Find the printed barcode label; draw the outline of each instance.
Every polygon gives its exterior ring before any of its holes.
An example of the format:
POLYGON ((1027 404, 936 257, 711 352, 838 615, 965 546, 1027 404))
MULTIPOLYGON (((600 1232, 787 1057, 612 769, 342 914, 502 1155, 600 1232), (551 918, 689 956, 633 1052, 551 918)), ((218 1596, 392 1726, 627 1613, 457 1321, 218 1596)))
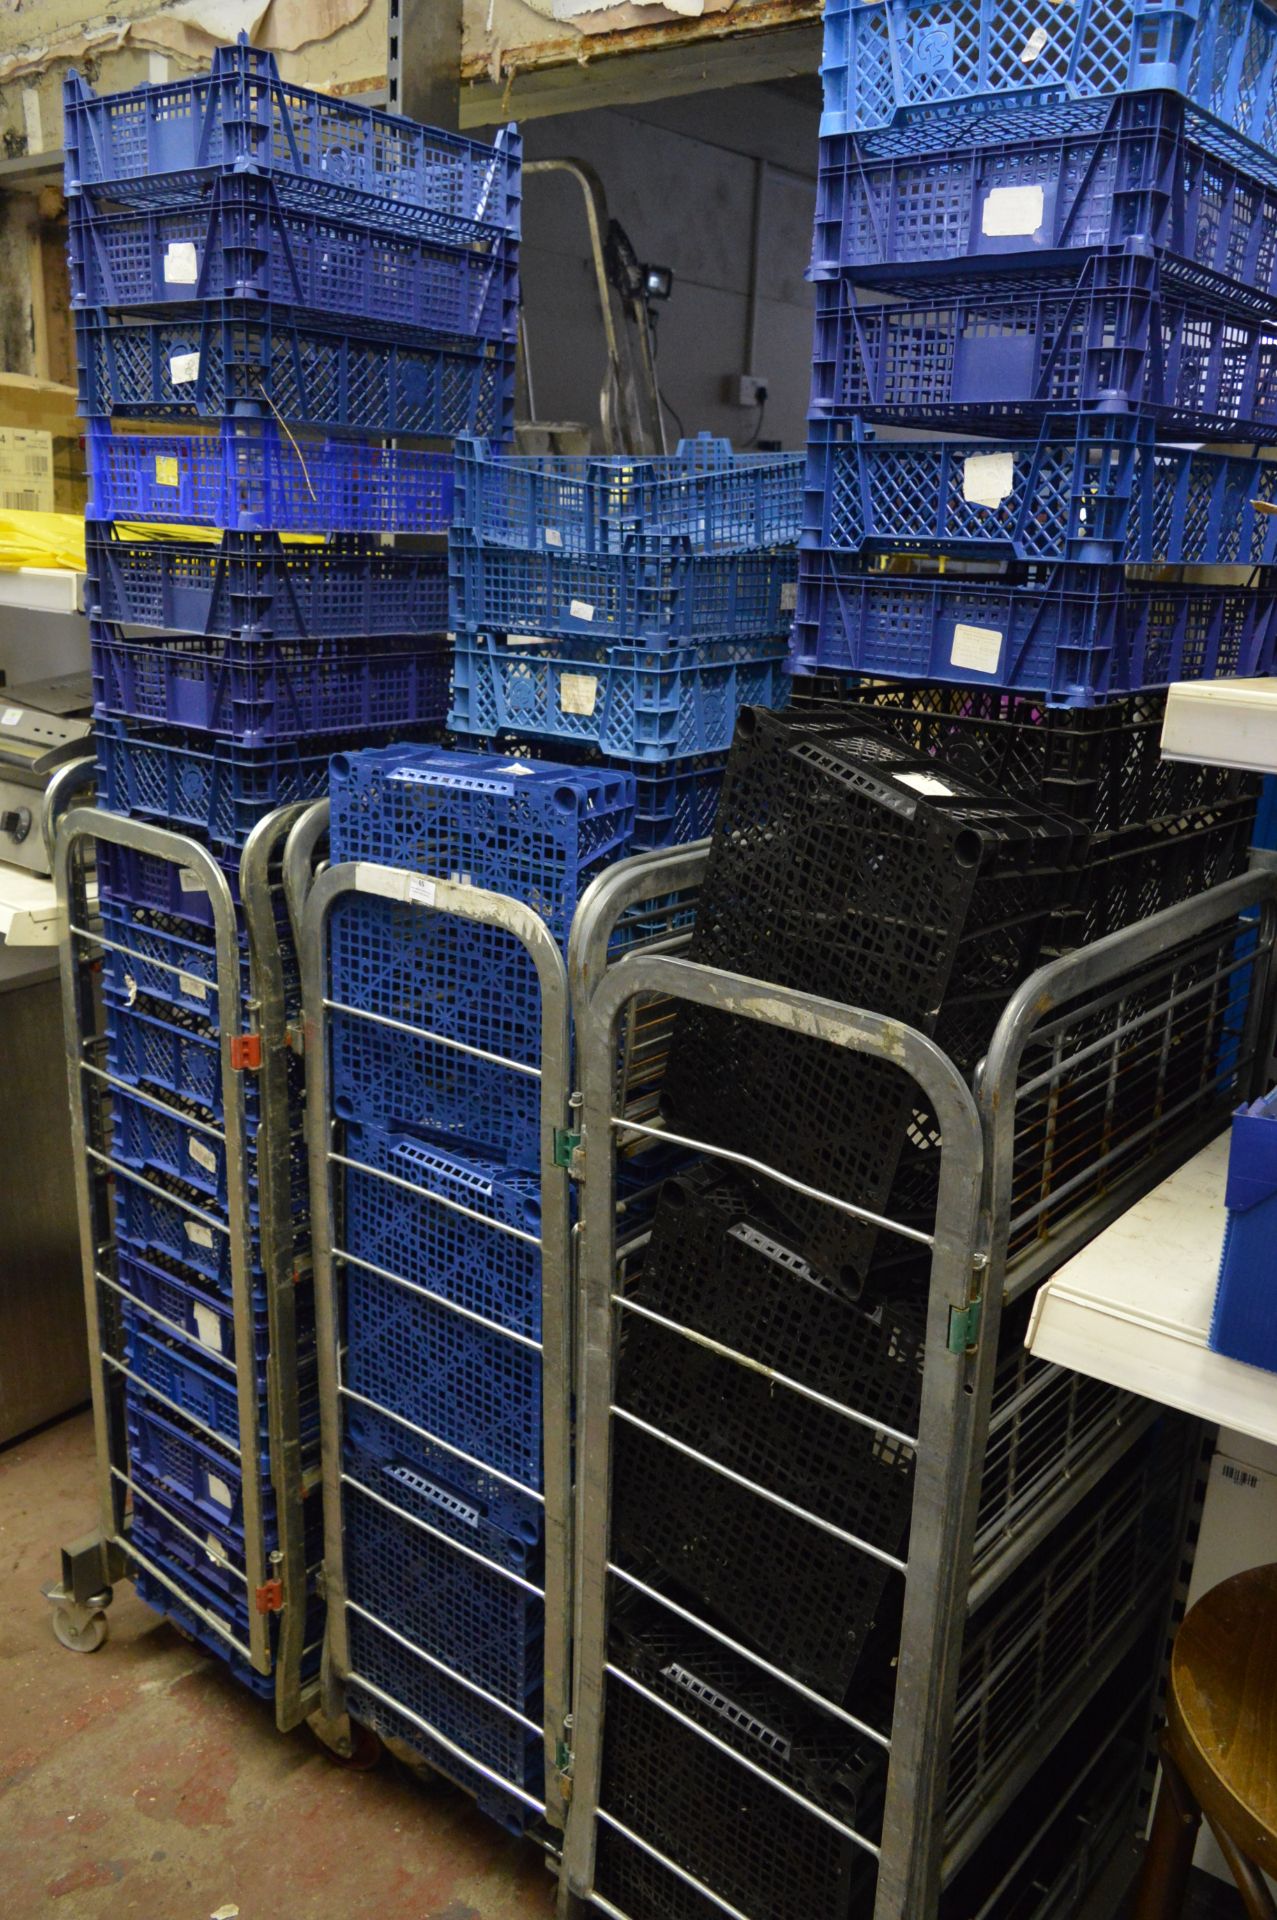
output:
POLYGON ((211 1249, 214 1243, 212 1229, 200 1222, 189 1220, 183 1223, 186 1236, 188 1240, 192 1245, 207 1249, 211 1249))
POLYGON ((198 380, 200 368, 200 354, 196 351, 172 355, 170 359, 170 376, 174 385, 190 384, 198 380))
POLYGON ((427 905, 433 905, 436 898, 436 884, 434 880, 423 876, 413 875, 408 880, 408 900, 427 905))
POLYGON ((196 1301, 193 1305, 193 1313, 199 1342, 207 1349, 219 1353, 223 1352, 222 1333, 222 1326, 219 1318, 212 1310, 196 1301))
POLYGON ((548 547, 561 548, 563 544, 562 532, 557 528, 548 526, 545 529, 545 542, 548 547))
POLYGON ((201 1140, 193 1137, 188 1143, 189 1157, 208 1172, 216 1172, 217 1166, 216 1154, 201 1140))
POLYGON ((17 707, 6 707, 0 715, 0 725, 11 727, 18 725, 22 717, 22 709, 17 707))
POLYGON ((216 1475, 209 1473, 206 1477, 208 1495, 216 1503, 224 1507, 229 1511, 233 1504, 233 1498, 230 1486, 216 1475))
POLYGON ((560 678, 559 701, 561 712, 589 716, 595 712, 599 680, 595 676, 565 672, 560 678))
POLYGON ((1253 1489, 1259 1487, 1259 1477, 1257 1473, 1234 1465, 1228 1461, 1221 1465, 1221 1477, 1232 1482, 1237 1485, 1253 1489))
POLYGON ((178 982, 180 991, 187 996, 203 1001, 207 999, 207 986, 204 981, 185 972, 178 972, 178 982))
POLYGON ((595 613, 594 604, 574 599, 570 602, 569 608, 570 618, 592 623, 595 613))
POLYGON ((174 241, 168 243, 165 249, 163 268, 163 278, 167 284, 194 285, 198 277, 198 259, 195 243, 188 241, 174 241))
POLYGON ((1000 630, 959 622, 955 624, 950 656, 952 665, 968 670, 992 675, 998 670, 1004 636, 1000 630))

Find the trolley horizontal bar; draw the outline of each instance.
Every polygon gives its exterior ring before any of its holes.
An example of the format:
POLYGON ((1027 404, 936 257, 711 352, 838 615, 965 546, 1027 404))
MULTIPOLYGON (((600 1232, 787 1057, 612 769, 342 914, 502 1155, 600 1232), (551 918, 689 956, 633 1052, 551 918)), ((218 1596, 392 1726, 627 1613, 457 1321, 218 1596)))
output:
MULTIPOLYGON (((596 1810, 597 1818, 645 1854, 656 1861, 680 1880, 708 1900, 731 1920, 751 1920, 748 1916, 716 1894, 628 1827, 601 1807, 596 1810)), ((593 1903, 601 1906, 604 1912, 619 1914, 621 1910, 613 1907, 596 1893, 592 1897, 593 1903)))
POLYGON ((337 1390, 341 1396, 393 1421, 409 1432, 531 1498, 542 1504, 545 1496, 539 1491, 444 1440, 436 1434, 418 1425, 395 1411, 349 1387, 345 1382, 339 1382, 337 1390))
POLYGON ((125 1362, 103 1350, 101 1361, 127 1380, 141 1392, 181 1418, 184 1422, 231 1454, 242 1463, 243 1456, 240 1448, 228 1438, 199 1419, 132 1371, 125 1362))
POLYGON ((330 1160, 351 1170, 374 1177, 421 1198, 436 1202, 447 1209, 540 1249, 543 1244, 540 1237, 508 1224, 497 1221, 486 1215, 382 1169, 373 1167, 330 1149, 327 1156, 330 1160))
POLYGON ((342 1484, 349 1486, 397 1518, 405 1521, 418 1530, 522 1590, 535 1598, 544 1599, 544 1589, 511 1570, 490 1559, 432 1526, 426 1521, 402 1508, 352 1475, 343 1471, 340 1477, 342 1484))
POLYGON ((428 1652, 359 1603, 346 1596, 345 1607, 419 1659, 488 1705, 499 1711, 540 1739, 543 1733, 542 1726, 461 1673, 444 1661, 428 1652))
POLYGON ((326 1011, 336 1012, 443 1046, 449 1049, 539 1080, 541 1076, 540 1068, 464 1043, 450 1036, 326 997, 321 1002, 326 1011))
POLYGON ((207 1213, 179 1195, 172 1193, 133 1169, 115 1160, 108 1154, 92 1146, 86 1146, 85 1155, 114 1175, 125 1178, 165 1201, 179 1208, 201 1223, 229 1236, 231 1229, 227 1222, 207 1213))
POLYGON ((438 1746, 470 1769, 541 1814, 545 1814, 545 1804, 523 1788, 510 1781, 466 1751, 430 1723, 356 1671, 351 1669, 345 1676, 347 1684, 356 1686, 381 1704, 404 1718, 425 1734, 438 1746))
POLYGON ((332 1258, 371 1273, 417 1296, 427 1300, 486 1330, 508 1339, 537 1353, 542 1352, 542 1343, 531 1336, 504 1327, 488 1318, 406 1278, 352 1253, 334 1244, 331 1249, 332 1258))

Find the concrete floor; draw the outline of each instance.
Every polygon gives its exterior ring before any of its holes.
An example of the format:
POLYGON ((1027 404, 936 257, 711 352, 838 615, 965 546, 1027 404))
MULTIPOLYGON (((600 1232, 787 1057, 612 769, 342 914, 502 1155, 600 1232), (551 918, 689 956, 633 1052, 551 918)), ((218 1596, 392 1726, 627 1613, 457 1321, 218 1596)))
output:
POLYGON ((0 1452, 0 1910, 7 1920, 210 1920, 533 1920, 553 1912, 553 1882, 537 1849, 504 1836, 450 1786, 427 1790, 387 1759, 372 1773, 344 1772, 303 1729, 281 1737, 268 1710, 138 1601, 127 1583, 116 1590, 108 1642, 90 1657, 65 1652, 54 1640, 39 1586, 57 1572, 57 1549, 91 1525, 91 1426, 86 1413, 0 1452))

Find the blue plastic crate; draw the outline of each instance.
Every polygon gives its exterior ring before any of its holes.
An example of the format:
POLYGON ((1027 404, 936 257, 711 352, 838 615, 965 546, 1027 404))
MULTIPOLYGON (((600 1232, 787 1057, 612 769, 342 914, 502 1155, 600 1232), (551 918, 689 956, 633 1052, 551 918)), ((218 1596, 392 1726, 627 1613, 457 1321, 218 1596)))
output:
MULTIPOLYGON (((213 926, 213 903, 197 869, 175 861, 104 839, 98 843, 96 854, 100 896, 120 904, 157 909, 198 926, 213 926)), ((236 853, 212 855, 227 883, 236 912, 236 930, 241 946, 246 948, 246 931, 241 923, 240 861, 236 853)), ((286 968, 290 959, 291 934, 278 866, 270 877, 273 910, 280 932, 286 934, 284 958, 286 968)))
MULTIPOLYGON (((139 1565, 134 1581, 140 1598, 173 1621, 185 1635, 228 1665, 236 1677, 265 1699, 274 1695, 274 1677, 259 1674, 183 1603, 181 1595, 210 1612, 232 1632, 241 1646, 249 1645, 249 1601, 246 1583, 151 1503, 140 1500, 132 1517, 129 1537, 134 1548, 175 1583, 180 1593, 176 1596, 139 1565)), ((323 1602, 313 1593, 307 1599, 304 1647, 300 1669, 304 1678, 318 1671, 323 1627, 323 1602)), ((272 1642, 277 1631, 272 1615, 272 1642)))
MULTIPOLYGON (((176 1176, 205 1196, 205 1205, 222 1212, 228 1204, 225 1140, 219 1131, 209 1132, 201 1107, 185 1112, 170 1104, 156 1105, 152 1099, 116 1088, 113 1095, 112 1157, 145 1175, 156 1169, 176 1176)), ((300 1129, 293 1129, 289 1155, 290 1190, 294 1216, 307 1212, 308 1186, 306 1150, 300 1129)), ((258 1134, 256 1121, 246 1122, 246 1155, 251 1217, 256 1225, 258 1200, 258 1134)))
POLYGON ((1269 1371, 1277 1371, 1277 1315, 1274 1311, 1272 1248, 1277 1209, 1277 1091, 1239 1108, 1233 1116, 1225 1197, 1227 1222, 1209 1337, 1211 1350, 1269 1371))
POLYGON ((409 635, 372 645, 359 638, 310 641, 253 639, 241 641, 189 636, 129 636, 116 624, 94 619, 90 627, 95 712, 99 717, 138 720, 220 737, 241 747, 262 748, 321 736, 443 726, 449 707, 451 648, 446 636, 409 635))
POLYGON ((547 762, 532 766, 497 755, 478 756, 446 748, 395 746, 338 754, 332 762, 330 842, 333 862, 368 860, 440 877, 464 876, 475 886, 509 894, 535 909, 562 943, 566 942, 577 901, 592 876, 626 849, 632 825, 634 785, 623 773, 547 762))
POLYGON ((506 1798, 481 1775, 471 1773, 447 1751, 422 1734, 421 1721, 506 1781, 536 1796, 538 1804, 544 1804, 544 1763, 542 1737, 445 1675, 399 1640, 377 1626, 353 1612, 346 1619, 351 1673, 346 1688, 346 1706, 353 1718, 407 1744, 441 1772, 474 1794, 482 1810, 516 1832, 532 1818, 532 1810, 514 1797, 506 1798), (362 1678, 408 1710, 397 1715, 358 1684, 362 1678))
POLYGON ((164 1261, 174 1261, 191 1270, 192 1276, 229 1299, 231 1288, 230 1236, 203 1194, 166 1174, 147 1175, 148 1186, 125 1175, 117 1175, 114 1182, 116 1240, 120 1246, 150 1261, 158 1254, 164 1261))
POLYGON ((458 634, 532 636, 662 649, 722 640, 763 641, 783 633, 787 625, 786 603, 794 585, 795 563, 792 552, 663 556, 619 555, 589 557, 515 551, 476 543, 470 535, 454 531, 449 544, 453 625, 458 634))
POLYGON ((97 418, 217 421, 228 415, 268 415, 290 427, 438 437, 476 431, 507 439, 513 432, 514 346, 461 339, 426 343, 360 334, 348 323, 315 321, 290 309, 210 301, 194 313, 150 319, 85 310, 75 320, 80 413, 97 418))
MULTIPOLYGON (((140 998, 154 1011, 162 1008, 169 1015, 194 1017, 205 1034, 219 1035, 223 1021, 216 972, 216 954, 210 930, 184 924, 151 910, 134 909, 105 897, 100 904, 104 934, 113 944, 103 949, 103 978, 107 997, 113 1004, 132 1008, 140 998)), ((241 960, 241 994, 245 1003, 250 993, 249 968, 246 951, 241 960)), ((241 1013, 235 1010, 235 1032, 240 1031, 241 1013)))
MULTIPOLYGON (((485 635, 472 639, 458 633, 454 647, 452 706, 448 723, 454 731, 486 737, 508 734, 596 747, 612 759, 662 765, 671 759, 727 752, 742 705, 782 707, 788 699, 784 640, 708 643, 662 651, 569 639, 553 646, 523 646, 485 635)), ((794 603, 792 586, 784 599, 783 625, 790 620, 794 603)))
POLYGON ((1050 100, 1112 95, 1126 89, 1171 89, 1264 148, 1277 146, 1277 106, 1271 85, 1277 49, 1277 15, 1261 0, 1200 0, 1190 9, 1170 1, 1113 0, 1102 10, 1075 7, 1045 16, 993 0, 827 0, 824 23, 822 134, 834 134, 891 124, 902 109, 953 101, 1028 96, 1050 100))
POLYGON ((382 225, 391 232, 423 232, 461 245, 490 244, 520 231, 521 141, 515 127, 501 128, 490 146, 281 80, 272 54, 251 48, 242 34, 235 45, 215 49, 209 74, 97 96, 74 71, 64 81, 65 189, 69 198, 89 187, 111 188, 110 199, 133 206, 177 204, 202 197, 219 178, 242 173, 269 177, 285 204, 382 225))
MULTIPOLYGON (((124 1342, 123 1357, 135 1384, 153 1390, 198 1424, 238 1446, 239 1416, 235 1371, 166 1338, 142 1312, 126 1305, 122 1311, 124 1342)), ((267 1437, 265 1396, 259 1400, 258 1439, 264 1446, 267 1437)))
POLYGON ((1017 441, 878 441, 858 422, 813 421, 808 455, 807 512, 812 544, 847 553, 896 552, 1005 560, 1151 564, 1271 565, 1277 558, 1277 503, 1277 461, 1157 444, 1151 427, 1120 415, 1096 414, 1048 419, 1034 438, 1017 441))
POLYGON ((244 747, 234 741, 204 740, 193 746, 184 734, 145 730, 119 719, 99 718, 95 726, 99 803, 114 812, 196 829, 222 848, 240 850, 254 826, 280 805, 322 797, 327 790, 329 760, 343 740, 308 740, 303 747, 281 741, 262 747, 244 747))
POLYGON ((539 1352, 351 1262, 346 1263, 346 1380, 351 1389, 535 1492, 541 1485, 541 1368, 539 1352))
POLYGON ((85 519, 177 523, 243 531, 263 530, 327 535, 342 533, 442 533, 448 528, 453 492, 451 456, 350 440, 297 439, 272 422, 243 416, 213 429, 173 435, 114 434, 106 422, 89 420, 86 438, 89 496, 85 519))
POLYGON ((540 1065, 540 988, 531 958, 513 935, 380 900, 353 897, 336 903, 329 920, 332 998, 443 1036, 433 1041, 337 1010, 330 1015, 330 1066, 333 1108, 340 1117, 371 1126, 404 1129, 458 1151, 502 1158, 513 1168, 535 1170, 540 1164, 540 1082, 534 1075, 479 1058, 444 1043, 450 1039, 532 1068, 540 1065))
POLYGON ((1003 269, 918 288, 901 288, 902 298, 885 303, 856 293, 849 281, 818 283, 812 394, 813 416, 845 418, 856 415, 918 428, 997 433, 1007 421, 1037 422, 1087 406, 1129 412, 1155 423, 1162 435, 1265 441, 1277 420, 1277 336, 1269 321, 1236 309, 1209 289, 1178 289, 1164 279, 1157 261, 1145 255, 1112 251, 1094 253, 1080 271, 1043 268, 1028 272, 1003 269))
POLYGON ((488 1570, 353 1488, 343 1491, 346 1583, 349 1599, 389 1622, 416 1645, 517 1711, 538 1715, 543 1675, 544 1601, 496 1569, 488 1570))
MULTIPOLYGON (((132 1085, 144 1083, 159 1092, 198 1102, 220 1121, 224 1116, 220 1033, 207 1017, 191 1017, 171 1004, 154 1006, 149 995, 134 993, 131 1005, 128 986, 120 978, 127 965, 108 982, 104 996, 105 1012, 106 1066, 114 1076, 132 1085)), ((304 1082, 303 1062, 293 1055, 287 1068, 290 1111, 299 1119, 304 1082)), ((259 1091, 252 1074, 243 1078, 246 1118, 254 1123, 260 1114, 259 1091)))
POLYGON ((87 609, 103 619, 174 634, 228 638, 261 636, 275 641, 362 638, 443 633, 448 627, 448 579, 445 555, 393 551, 374 539, 346 536, 320 542, 285 542, 273 533, 225 533, 219 542, 165 538, 141 540, 123 538, 119 527, 91 523, 86 527, 87 609))
POLYGON ((584 556, 679 553, 720 554, 748 552, 795 545, 801 528, 801 462, 792 454, 735 454, 730 443, 704 435, 681 441, 674 456, 506 456, 480 440, 459 441, 453 527, 484 543, 526 552, 584 556))
MULTIPOLYGON (((211 1364, 238 1365, 233 1306, 230 1300, 209 1287, 202 1277, 173 1261, 163 1264, 157 1256, 145 1257, 122 1247, 117 1248, 116 1274, 120 1287, 153 1316, 149 1323, 162 1337, 181 1336, 211 1364)), ((315 1350, 314 1293, 308 1284, 295 1288, 296 1339, 300 1359, 311 1366, 315 1350)), ((253 1374, 259 1393, 266 1394, 269 1337, 268 1312, 264 1296, 254 1306, 253 1374)))
POLYGON ((245 1570, 243 1484, 245 1471, 260 1475, 263 1526, 272 1546, 275 1538, 275 1498, 263 1460, 243 1462, 215 1441, 199 1433, 130 1384, 125 1393, 130 1472, 143 1488, 184 1522, 219 1541, 229 1566, 245 1570))
MULTIPOLYGON (((176 1595, 163 1580, 153 1576, 139 1563, 132 1570, 134 1590, 143 1603, 168 1621, 189 1641, 224 1665, 231 1674, 257 1698, 267 1701, 274 1699, 276 1683, 272 1675, 259 1673, 225 1641, 202 1621, 189 1602, 185 1604, 179 1595, 186 1593, 201 1605, 209 1605, 205 1595, 197 1590, 188 1570, 182 1563, 148 1551, 148 1556, 178 1587, 176 1595)), ((144 1540, 139 1543, 140 1550, 147 1551, 149 1543, 144 1540)))
POLYGON ((208 197, 175 206, 100 210, 93 188, 73 198, 68 204, 68 247, 73 307, 143 310, 205 301, 250 300, 397 329, 499 341, 515 338, 519 292, 517 243, 512 239, 491 240, 483 250, 443 243, 427 234, 389 228, 286 203, 271 177, 239 173, 215 179, 208 197))
POLYGON ((726 756, 707 756, 688 761, 670 761, 663 772, 642 762, 635 763, 636 806, 633 848, 635 852, 676 846, 708 836, 712 831, 726 765, 726 756))
POLYGON ((821 142, 812 274, 822 280, 847 274, 862 284, 899 279, 903 267, 930 278, 965 267, 1073 256, 1138 240, 1161 256, 1168 279, 1215 280, 1235 300, 1257 306, 1277 296, 1277 160, 1238 137, 1205 139, 1202 124, 1173 93, 1144 92, 1057 103, 1013 98, 998 103, 941 105, 909 116, 888 130, 828 137, 821 142))
POLYGON ((346 1408, 346 1431, 342 1470, 375 1496, 489 1560, 535 1581, 540 1580, 543 1506, 539 1500, 476 1468, 383 1414, 349 1403, 346 1408))
POLYGON ((908 577, 858 571, 848 556, 812 551, 804 554, 793 649, 795 672, 830 671, 1005 687, 1043 694, 1050 705, 1089 706, 1116 695, 1178 679, 1265 675, 1273 671, 1277 632, 1277 596, 1264 577, 1255 585, 1237 588, 1123 579, 1121 568, 1043 568, 1027 581, 908 577))
POLYGON ((522 1236, 540 1236, 540 1175, 515 1170, 500 1163, 455 1156, 410 1135, 351 1125, 346 1132, 345 1155, 371 1173, 345 1166, 344 1245, 352 1255, 530 1340, 541 1336, 541 1258, 539 1245, 522 1236), (494 1222, 491 1226, 452 1209, 460 1205, 494 1222), (416 1195, 393 1180, 421 1190, 416 1195))

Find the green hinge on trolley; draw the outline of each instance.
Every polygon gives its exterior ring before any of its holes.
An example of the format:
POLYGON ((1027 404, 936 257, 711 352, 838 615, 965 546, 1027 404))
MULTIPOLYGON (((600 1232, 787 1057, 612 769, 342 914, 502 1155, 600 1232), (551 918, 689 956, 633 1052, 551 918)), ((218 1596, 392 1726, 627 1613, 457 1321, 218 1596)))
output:
POLYGON ((581 1143, 581 1136, 579 1132, 556 1127, 554 1135, 554 1165, 571 1170, 573 1156, 581 1143))
POLYGON ((949 1312, 948 1346, 951 1353, 962 1354, 974 1350, 978 1345, 983 1299, 978 1297, 962 1308, 951 1306, 949 1312))

